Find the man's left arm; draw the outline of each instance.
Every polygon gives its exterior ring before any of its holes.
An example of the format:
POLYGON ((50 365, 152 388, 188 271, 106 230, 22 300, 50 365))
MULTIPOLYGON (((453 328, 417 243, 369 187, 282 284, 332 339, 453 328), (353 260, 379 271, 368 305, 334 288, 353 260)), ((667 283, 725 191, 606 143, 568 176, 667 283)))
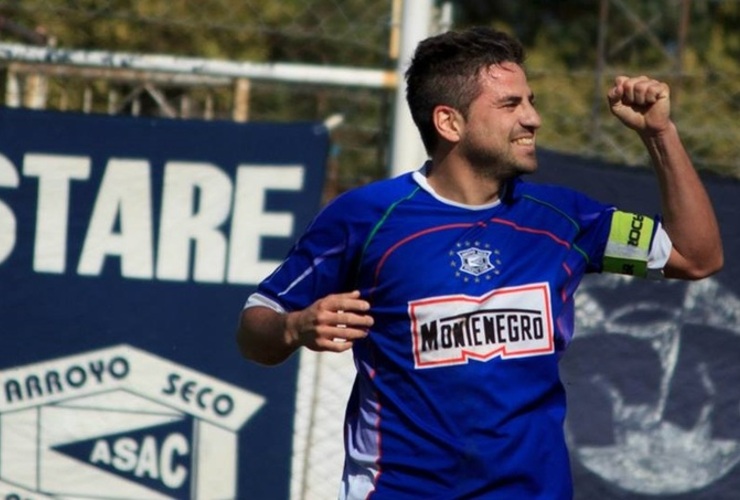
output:
POLYGON ((617 77, 614 85, 607 95, 612 113, 626 125, 637 132, 649 152, 659 185, 664 228, 670 237, 673 247, 664 270, 665 277, 685 279, 701 279, 719 271, 723 265, 723 252, 719 228, 710 199, 682 143, 676 127, 670 117, 670 90, 667 84, 642 76, 634 78, 617 77))

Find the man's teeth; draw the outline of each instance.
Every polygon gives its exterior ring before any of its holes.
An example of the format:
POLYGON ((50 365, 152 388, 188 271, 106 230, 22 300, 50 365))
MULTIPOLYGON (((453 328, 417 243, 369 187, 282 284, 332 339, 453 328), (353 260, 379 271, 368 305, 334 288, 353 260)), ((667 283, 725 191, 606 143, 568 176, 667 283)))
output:
POLYGON ((513 141, 514 144, 521 145, 533 145, 534 143, 534 138, 528 138, 530 137, 526 138, 520 138, 513 141))

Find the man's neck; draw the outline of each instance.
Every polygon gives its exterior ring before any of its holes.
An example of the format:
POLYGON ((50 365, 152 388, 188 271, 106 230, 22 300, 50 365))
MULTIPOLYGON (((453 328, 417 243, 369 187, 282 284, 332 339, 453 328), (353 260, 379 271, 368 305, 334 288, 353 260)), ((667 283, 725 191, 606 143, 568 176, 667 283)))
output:
POLYGON ((440 160, 432 160, 428 165, 427 180, 431 188, 440 196, 455 202, 471 206, 488 204, 496 201, 504 184, 502 180, 482 175, 466 164, 447 157, 440 160))

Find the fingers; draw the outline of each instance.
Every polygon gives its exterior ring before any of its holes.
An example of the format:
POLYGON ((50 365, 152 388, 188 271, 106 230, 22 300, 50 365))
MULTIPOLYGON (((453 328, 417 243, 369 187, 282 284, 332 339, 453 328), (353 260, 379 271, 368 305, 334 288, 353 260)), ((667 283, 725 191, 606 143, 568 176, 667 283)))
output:
POLYGON ((670 90, 667 84, 650 78, 646 76, 631 77, 623 76, 618 76, 615 80, 614 86, 608 91, 607 95, 611 112, 625 125, 641 134, 659 134, 668 129, 670 125, 670 90))
POLYGON ((370 303, 362 298, 360 292, 355 290, 351 292, 329 295, 317 301, 306 312, 300 330, 305 345, 312 350, 340 352, 350 349, 354 341, 364 338, 368 335, 369 329, 373 324, 373 318, 367 313, 370 309, 370 303))
POLYGON ((341 328, 351 327, 366 328, 372 326, 372 317, 366 314, 370 307, 370 302, 360 298, 360 291, 354 291, 346 293, 329 295, 316 303, 316 324, 337 326, 341 328))
POLYGON ((322 329, 320 336, 317 336, 316 341, 317 350, 321 350, 337 352, 342 352, 351 348, 354 342, 366 338, 369 332, 367 329, 350 328, 338 326, 332 327, 327 326, 322 329))
POLYGON ((361 299, 359 291, 354 291, 347 294, 340 294, 334 297, 332 304, 336 307, 336 311, 329 311, 326 323, 327 324, 326 335, 334 342, 350 342, 361 339, 367 336, 369 328, 373 325, 373 318, 365 313, 370 309, 370 305, 368 301, 361 299))
POLYGON ((369 330, 365 328, 355 328, 342 325, 334 326, 324 325, 316 329, 316 336, 313 346, 308 345, 309 348, 319 351, 323 351, 342 352, 351 348, 354 342, 367 337, 369 330))
POLYGON ((327 296, 326 300, 330 303, 327 304, 329 308, 338 311, 350 311, 365 312, 370 309, 370 302, 360 298, 360 291, 356 290, 351 292, 327 296))
POLYGON ((644 76, 635 77, 619 76, 615 79, 615 83, 608 93, 608 98, 611 104, 615 104, 621 101, 622 104, 630 106, 649 106, 661 99, 669 97, 669 88, 667 84, 644 76))
POLYGON ((615 103, 620 101, 624 92, 623 84, 629 78, 625 76, 616 77, 614 86, 610 89, 607 95, 609 100, 611 104, 615 104, 615 103))

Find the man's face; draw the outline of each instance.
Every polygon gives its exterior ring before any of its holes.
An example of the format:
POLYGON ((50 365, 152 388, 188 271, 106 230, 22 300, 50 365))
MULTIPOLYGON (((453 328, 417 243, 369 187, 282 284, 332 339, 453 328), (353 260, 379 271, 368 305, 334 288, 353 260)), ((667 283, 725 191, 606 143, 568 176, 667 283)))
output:
POLYGON ((461 153, 477 171, 486 176, 492 176, 499 179, 508 178, 520 173, 530 173, 536 170, 537 164, 535 153, 535 134, 541 123, 540 117, 533 105, 534 95, 528 84, 523 69, 515 63, 506 62, 500 65, 494 65, 483 71, 480 76, 481 93, 471 104, 465 122, 464 130, 459 145, 461 153))

